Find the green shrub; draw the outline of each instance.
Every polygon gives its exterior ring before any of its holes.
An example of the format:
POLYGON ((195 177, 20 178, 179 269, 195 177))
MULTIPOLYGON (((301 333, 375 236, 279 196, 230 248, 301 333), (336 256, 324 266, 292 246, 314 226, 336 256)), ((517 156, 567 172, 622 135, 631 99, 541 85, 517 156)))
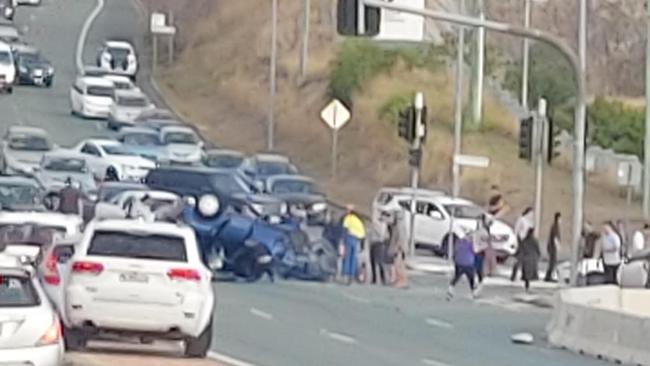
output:
POLYGON ((411 103, 413 99, 414 91, 402 94, 396 94, 389 97, 384 104, 380 107, 378 111, 378 115, 379 119, 388 123, 396 124, 398 118, 399 112, 405 108, 411 103))
POLYGON ((587 112, 589 125, 588 130, 591 143, 606 148, 610 148, 619 153, 633 154, 643 158, 643 148, 645 128, 644 127, 644 110, 635 108, 629 107, 618 101, 609 101, 602 98, 597 98, 589 107, 587 112))

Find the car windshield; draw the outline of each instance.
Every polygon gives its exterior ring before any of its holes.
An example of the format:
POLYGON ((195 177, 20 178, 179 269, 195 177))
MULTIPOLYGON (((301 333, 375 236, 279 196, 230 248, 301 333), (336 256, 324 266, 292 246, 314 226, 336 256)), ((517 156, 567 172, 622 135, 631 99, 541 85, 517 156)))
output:
POLYGON ((86 165, 85 160, 77 158, 49 158, 44 161, 43 166, 45 170, 61 172, 68 172, 81 173, 86 172, 86 165))
POLYGON ((34 52, 25 52, 19 54, 20 60, 25 63, 30 64, 39 63, 44 62, 44 59, 41 54, 34 52))
POLYGON ((237 176, 233 174, 227 174, 217 174, 213 176, 212 181, 216 190, 223 194, 229 195, 241 193, 250 193, 250 191, 245 183, 237 176))
POLYGON ((126 150, 120 145, 101 145, 102 149, 109 155, 125 156, 132 155, 131 153, 126 150))
POLYGON ((479 219, 484 213, 483 209, 478 206, 473 205, 461 204, 453 204, 451 205, 446 205, 444 206, 447 212, 449 212, 453 217, 461 219, 479 219))
POLYGON ((131 52, 128 48, 116 47, 112 47, 108 49, 108 50, 112 57, 116 59, 123 59, 127 57, 131 52))
POLYGON ((195 134, 191 132, 169 132, 164 134, 164 138, 163 140, 165 144, 196 144, 198 141, 195 134))
POLYGON ((147 99, 142 97, 131 97, 133 96, 125 97, 123 96, 118 98, 118 105, 125 107, 145 107, 149 104, 148 103, 147 99))
POLYGON ((39 136, 32 136, 25 135, 21 136, 12 136, 10 139, 9 146, 12 150, 27 151, 49 151, 51 147, 47 139, 43 137, 39 136))
POLYGON ((13 307, 23 307, 38 306, 40 301, 36 291, 30 279, 25 276, 7 275, 0 272, 0 308, 13 307))
POLYGON ((283 193, 302 193, 311 194, 315 193, 315 188, 313 183, 309 181, 298 180, 290 179, 282 179, 274 182, 271 189, 272 193, 282 194, 283 193))
POLYGON ((0 184, 0 204, 4 207, 19 205, 26 205, 37 204, 39 203, 40 191, 37 186, 24 184, 23 185, 17 184, 0 184))
POLYGON ((9 53, 10 52, 6 52, 2 51, 1 53, 0 51, 0 64, 2 64, 7 65, 12 63, 11 57, 9 53))
POLYGON ((257 169, 259 174, 263 176, 267 176, 285 174, 289 174, 293 173, 290 164, 286 162, 278 162, 262 161, 257 163, 257 169))
POLYGON ((109 97, 113 98, 114 90, 114 89, 109 87, 95 86, 89 86, 87 89, 87 94, 91 96, 108 97, 109 97))
POLYGON ((128 133, 123 136, 123 143, 128 145, 149 146, 156 146, 160 145, 159 139, 157 134, 147 133, 128 133))
POLYGON ((169 261, 187 262, 187 256, 185 243, 183 237, 149 233, 145 233, 109 231, 96 231, 93 235, 88 251, 88 255, 134 258, 169 261))
POLYGON ((206 158, 205 163, 208 167, 223 168, 235 168, 240 167, 242 163, 244 158, 242 156, 227 154, 215 155, 211 155, 206 158))

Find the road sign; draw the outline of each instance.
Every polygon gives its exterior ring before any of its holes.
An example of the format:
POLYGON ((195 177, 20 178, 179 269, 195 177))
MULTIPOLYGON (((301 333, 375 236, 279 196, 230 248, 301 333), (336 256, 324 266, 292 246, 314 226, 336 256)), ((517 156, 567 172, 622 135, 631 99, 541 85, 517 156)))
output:
POLYGON ((167 26, 167 16, 163 13, 155 12, 151 14, 150 23, 150 28, 151 32, 155 34, 159 34, 174 35, 176 32, 176 28, 173 26, 167 26))
POLYGON ((462 166, 480 168, 487 168, 490 163, 490 159, 482 156, 464 155, 455 155, 454 159, 454 163, 457 165, 462 166))
POLYGON ((344 126, 350 119, 351 116, 349 110, 338 100, 334 98, 321 112, 320 117, 330 128, 334 130, 338 130, 344 126))
MULTIPOLYGON (((423 42, 425 34, 425 24, 424 17, 394 10, 381 9, 381 21, 379 34, 372 38, 375 40, 382 41, 404 41, 423 42)), ((421 10, 425 10, 425 0, 391 0, 391 4, 406 6, 421 10)))

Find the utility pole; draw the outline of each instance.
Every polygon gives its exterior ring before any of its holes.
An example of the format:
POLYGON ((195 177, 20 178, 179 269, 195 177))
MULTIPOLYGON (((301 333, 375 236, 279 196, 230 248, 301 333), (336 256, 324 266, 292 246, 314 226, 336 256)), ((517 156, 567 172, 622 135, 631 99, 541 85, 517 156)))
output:
MULTIPOLYGON (((465 28, 462 26, 458 26, 458 40, 457 49, 456 72, 455 95, 455 103, 454 138, 452 164, 452 174, 453 178, 452 187, 452 193, 455 198, 460 194, 460 167, 453 158, 461 153, 462 143, 462 97, 463 77, 465 38, 465 28)), ((464 15, 465 9, 465 0, 460 0, 459 9, 460 14, 464 15)))
POLYGON ((305 78, 307 70, 308 56, 308 52, 310 19, 310 12, 311 0, 304 0, 304 8, 302 30, 301 55, 300 53, 300 75, 301 79, 305 78))
POLYGON ((645 76, 645 93, 646 99, 645 122, 644 158, 643 193, 643 212, 646 219, 650 218, 650 1, 646 0, 645 6, 646 14, 646 29, 647 35, 646 39, 645 76))
MULTIPOLYGON (((472 99, 472 122, 474 126, 478 126, 482 120, 482 105, 483 95, 484 73, 485 41, 485 27, 478 27, 476 31, 475 53, 476 53, 475 65, 473 78, 472 99)), ((480 21, 485 21, 485 13, 484 0, 475 0, 478 8, 478 16, 480 21)))
MULTIPOLYGON (((415 222, 416 210, 417 190, 419 185, 420 161, 418 163, 411 166, 411 180, 412 196, 410 208, 409 242, 409 253, 412 257, 415 253, 415 222)), ((415 137, 413 140, 411 149, 418 152, 421 148, 421 143, 423 128, 424 128, 422 119, 424 106, 424 97, 422 92, 416 92, 414 103, 415 111, 415 137)))
POLYGON ((278 8, 277 0, 272 0, 272 24, 271 47, 270 67, 269 86, 269 103, 268 110, 267 143, 267 150, 274 150, 274 135, 275 133, 274 108, 276 88, 276 73, 277 51, 277 6, 278 8))
MULTIPOLYGON (((521 92, 521 105, 528 111, 528 100, 529 66, 529 51, 530 41, 527 37, 523 39, 522 62, 522 69, 521 92)), ((531 0, 524 0, 524 28, 528 29, 530 28, 532 7, 531 0)))
POLYGON ((547 133, 546 129, 547 103, 543 97, 539 99, 537 115, 535 116, 534 131, 534 146, 536 170, 535 177, 536 181, 535 188, 535 228, 534 226, 535 237, 539 238, 542 214, 543 175, 544 157, 544 149, 547 133))

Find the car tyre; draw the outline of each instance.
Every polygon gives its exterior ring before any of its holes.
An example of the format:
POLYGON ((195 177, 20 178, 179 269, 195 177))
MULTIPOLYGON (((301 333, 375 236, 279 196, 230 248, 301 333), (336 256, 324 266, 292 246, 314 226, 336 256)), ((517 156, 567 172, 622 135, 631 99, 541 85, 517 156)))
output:
POLYGON ((86 348, 87 340, 84 332, 78 329, 73 328, 69 328, 64 326, 63 328, 63 332, 65 347, 66 351, 82 351, 86 348))
POLYGON ((115 182, 119 181, 119 177, 117 171, 114 167, 110 166, 112 167, 107 168, 106 173, 105 171, 104 181, 115 182))
POLYGON ((191 358, 204 358, 206 357, 211 345, 213 332, 212 329, 212 320, 211 320, 201 334, 197 337, 191 337, 186 340, 185 356, 191 358))

